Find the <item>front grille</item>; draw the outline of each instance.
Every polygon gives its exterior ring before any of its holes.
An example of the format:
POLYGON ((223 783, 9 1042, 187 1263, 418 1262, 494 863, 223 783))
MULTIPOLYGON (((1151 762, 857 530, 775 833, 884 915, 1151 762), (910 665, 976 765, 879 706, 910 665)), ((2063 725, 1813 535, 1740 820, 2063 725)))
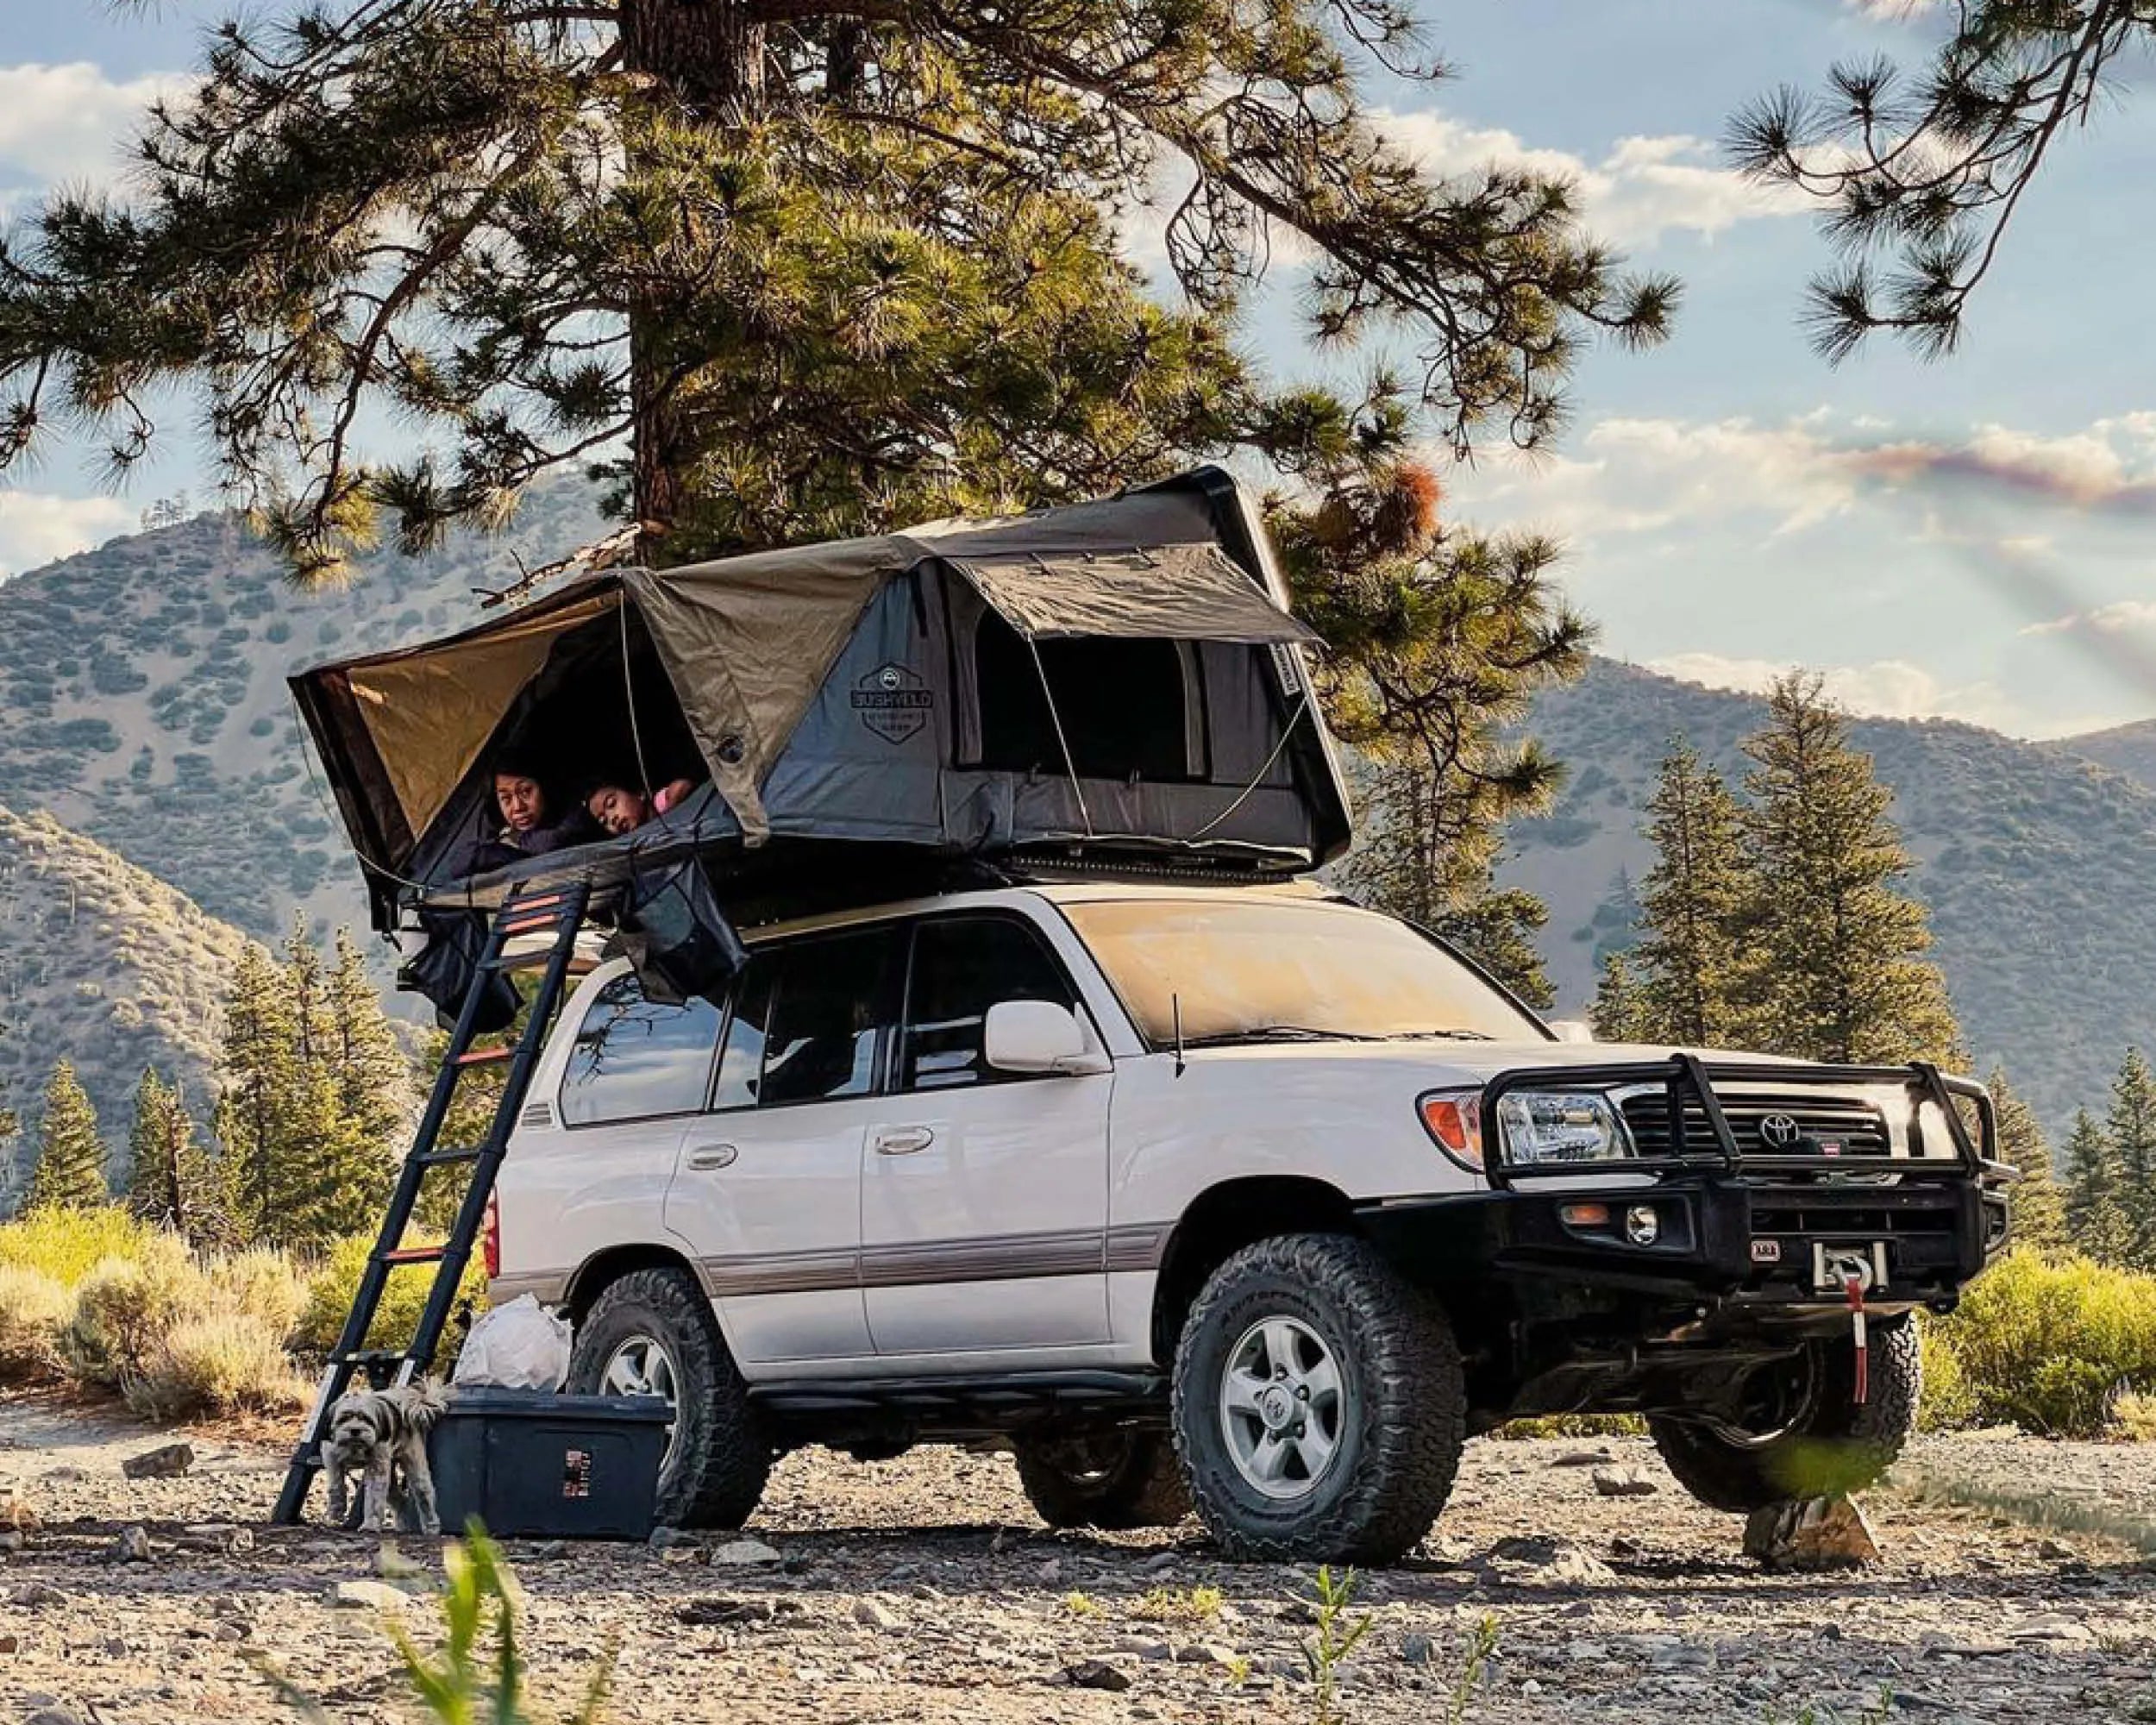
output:
MULTIPOLYGON (((1825 1146, 1838 1145, 1838 1157, 1884 1157, 1891 1153, 1891 1141, 1883 1115, 1877 1106, 1859 1098, 1796 1093, 1779 1095, 1751 1094, 1721 1099, 1721 1108, 1742 1156, 1822 1155, 1825 1146), (1795 1143, 1769 1143, 1764 1124, 1777 1117, 1795 1123, 1795 1143)), ((1651 1158, 1675 1154, 1665 1091, 1629 1096, 1620 1104, 1623 1115, 1640 1155, 1651 1158)), ((1703 1107, 1688 1096, 1684 1107, 1685 1149, 1692 1155, 1713 1155, 1719 1149, 1703 1107)))
POLYGON ((1920 1235, 1952 1237, 1957 1231, 1957 1211, 1945 1208, 1895 1209, 1826 1208, 1780 1208, 1754 1209, 1752 1222, 1754 1235, 1821 1235, 1874 1238, 1920 1235))

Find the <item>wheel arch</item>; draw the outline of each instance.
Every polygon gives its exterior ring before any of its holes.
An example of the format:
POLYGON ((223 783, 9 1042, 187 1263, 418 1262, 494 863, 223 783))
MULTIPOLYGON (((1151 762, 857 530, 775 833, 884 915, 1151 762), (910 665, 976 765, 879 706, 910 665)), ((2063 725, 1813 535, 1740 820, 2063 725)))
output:
MULTIPOLYGON (((605 1288, 628 1274, 647 1270, 677 1269, 687 1273, 699 1289, 708 1293, 694 1265, 683 1253, 661 1244, 636 1243, 606 1247, 588 1258, 571 1276, 561 1308, 573 1327, 580 1327, 605 1288)), ((722 1334, 725 1327, 720 1319, 722 1334)))
POLYGON ((1228 1257, 1260 1239, 1287 1233, 1359 1233, 1353 1207, 1345 1192, 1325 1181, 1305 1176, 1256 1176, 1224 1182, 1205 1190, 1187 1208, 1169 1238, 1156 1279, 1150 1336, 1154 1360, 1163 1365, 1172 1364, 1183 1323, 1206 1279, 1228 1257))

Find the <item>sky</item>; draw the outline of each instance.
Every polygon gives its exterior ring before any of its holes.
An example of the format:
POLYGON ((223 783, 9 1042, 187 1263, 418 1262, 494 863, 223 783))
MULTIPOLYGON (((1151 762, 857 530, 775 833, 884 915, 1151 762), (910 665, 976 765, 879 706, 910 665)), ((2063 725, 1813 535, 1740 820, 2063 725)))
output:
MULTIPOLYGON (((2156 67, 2122 67, 2115 99, 2059 148, 2022 208, 1952 359, 1926 363, 1882 341, 1837 368, 1814 354, 1796 319, 1803 281, 1828 255, 1802 201, 1746 185, 1720 165, 1714 141, 1745 101, 1784 82, 1815 86, 1833 62, 1883 53, 1916 64, 1937 38, 1938 10, 1924 0, 1425 0, 1421 12, 1455 75, 1448 82, 1378 89, 1387 125, 1438 172, 1520 158, 1577 179, 1587 225, 1641 267, 1675 272, 1686 286, 1673 340, 1651 352, 1592 351, 1575 380, 1573 428, 1533 463, 1493 455, 1447 471, 1448 517, 1464 526, 1535 528, 1565 543, 1560 580, 1614 656, 1717 687, 1756 687, 1791 664, 1819 670, 1845 704, 1869 713, 1963 719, 2023 736, 2059 736, 2156 715, 2156 347, 2142 310, 2156 290, 2156 231, 2142 190, 2156 179, 2156 67)), ((183 85, 203 22, 225 8, 179 0, 141 11, 0 0, 0 219, 52 185, 110 179, 133 118, 154 92, 183 85)), ((209 501, 203 456, 184 420, 166 428, 156 462, 117 493, 103 489, 91 455, 57 448, 39 468, 0 480, 0 575, 134 530, 147 504, 184 488, 209 501)), ((1282 376, 1309 362, 1292 319, 1292 266, 1246 331, 1252 354, 1282 376)))

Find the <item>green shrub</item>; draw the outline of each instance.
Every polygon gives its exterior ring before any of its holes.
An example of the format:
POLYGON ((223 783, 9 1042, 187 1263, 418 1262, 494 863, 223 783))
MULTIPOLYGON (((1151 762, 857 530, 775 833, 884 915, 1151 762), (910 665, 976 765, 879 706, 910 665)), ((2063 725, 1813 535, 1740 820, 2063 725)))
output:
POLYGON ((35 1269, 10 1264, 0 1264, 0 1383, 18 1383, 53 1376, 61 1368, 60 1339, 76 1308, 73 1291, 60 1280, 35 1269))
MULTIPOLYGON (((298 1326, 298 1344, 313 1353, 325 1355, 336 1345, 374 1242, 373 1235, 354 1235, 338 1241, 308 1277, 305 1304, 298 1326)), ((408 1265, 392 1271, 365 1346, 374 1348, 400 1348, 408 1344, 415 1333, 435 1277, 436 1265, 408 1265)), ((473 1301, 475 1309, 484 1306, 486 1280, 483 1264, 476 1255, 460 1285, 458 1299, 473 1301)), ((440 1238, 414 1231, 407 1236, 407 1245, 430 1244, 440 1238)))
POLYGON ((128 1377, 123 1389, 128 1406, 147 1417, 166 1420, 253 1412, 275 1414, 305 1406, 310 1387, 295 1371, 280 1331, 260 1317, 241 1310, 225 1310, 181 1317, 155 1339, 139 1370, 128 1377))
POLYGON ((1919 1427, 1925 1431, 1954 1430, 1975 1422, 1978 1410, 1977 1400, 1959 1358, 1950 1343, 1939 1334, 1938 1321, 1920 1315, 1917 1319, 1921 1355, 1922 1395, 1919 1410, 1919 1427))
POLYGON ((156 1231, 115 1205, 90 1210, 47 1209, 0 1225, 0 1267, 17 1267, 40 1272, 72 1289, 107 1259, 135 1260, 143 1256, 156 1231))
POLYGON ((138 1258, 110 1258, 96 1266, 76 1288, 76 1308, 60 1344, 69 1368, 86 1383, 117 1391, 147 1370, 161 1340, 182 1320, 210 1315, 216 1309, 212 1285, 182 1240, 169 1234, 152 1234, 138 1258))
POLYGON ((208 1272, 216 1308, 236 1312, 261 1325, 283 1345, 295 1333, 309 1300, 309 1283, 304 1275, 286 1255, 269 1247, 255 1247, 210 1263, 208 1272))
POLYGON ((1982 1423, 2010 1423, 2040 1433, 2092 1438, 2104 1430, 2115 1396, 2126 1389, 2156 1389, 2156 1278, 2073 1258, 2054 1261, 2017 1251, 1996 1265, 1967 1290, 1958 1310, 1930 1327, 1931 1360, 1947 1355, 1965 1389, 1969 1414, 1982 1423))

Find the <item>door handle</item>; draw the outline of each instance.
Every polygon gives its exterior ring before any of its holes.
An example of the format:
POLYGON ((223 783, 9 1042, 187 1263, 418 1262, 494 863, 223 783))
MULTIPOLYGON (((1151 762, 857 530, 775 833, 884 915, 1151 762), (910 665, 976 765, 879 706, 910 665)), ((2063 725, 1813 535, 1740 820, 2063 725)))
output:
POLYGON ((711 1144, 695 1146, 688 1151, 686 1159, 686 1166, 693 1170, 707 1171, 720 1170, 730 1165, 736 1160, 738 1151, 732 1144, 711 1144))
POLYGON ((935 1134, 932 1129, 924 1126, 880 1131, 874 1138, 874 1147, 878 1155, 899 1156, 916 1153, 930 1146, 934 1141, 935 1134))

